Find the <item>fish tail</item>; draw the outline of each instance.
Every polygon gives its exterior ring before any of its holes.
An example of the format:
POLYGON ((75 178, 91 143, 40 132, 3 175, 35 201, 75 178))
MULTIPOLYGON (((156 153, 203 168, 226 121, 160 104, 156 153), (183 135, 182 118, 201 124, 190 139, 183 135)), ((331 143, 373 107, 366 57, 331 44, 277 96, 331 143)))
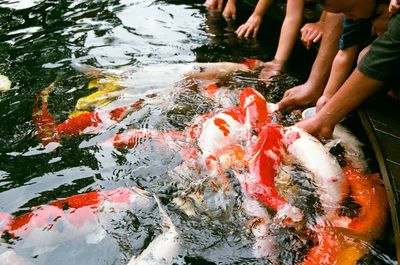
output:
POLYGON ((158 206, 161 218, 161 224, 163 228, 164 229, 168 230, 171 229, 175 229, 175 226, 170 218, 164 209, 159 199, 155 194, 154 196, 155 200, 158 206))
POLYGON ((57 83, 59 79, 57 78, 54 82, 40 92, 35 96, 33 109, 32 116, 33 121, 36 126, 36 134, 45 146, 51 142, 59 142, 59 137, 57 131, 57 125, 55 120, 52 115, 48 111, 48 98, 51 92, 55 91, 54 90, 55 83, 57 83))

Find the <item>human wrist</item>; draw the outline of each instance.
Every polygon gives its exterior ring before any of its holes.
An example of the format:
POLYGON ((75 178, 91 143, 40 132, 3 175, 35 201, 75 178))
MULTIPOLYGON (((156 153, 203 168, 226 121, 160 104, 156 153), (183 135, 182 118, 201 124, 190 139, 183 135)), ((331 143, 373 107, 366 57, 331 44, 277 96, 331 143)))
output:
POLYGON ((275 58, 271 61, 267 63, 272 64, 275 66, 276 70, 277 69, 281 71, 283 71, 286 67, 286 60, 280 59, 276 57, 273 57, 275 58))

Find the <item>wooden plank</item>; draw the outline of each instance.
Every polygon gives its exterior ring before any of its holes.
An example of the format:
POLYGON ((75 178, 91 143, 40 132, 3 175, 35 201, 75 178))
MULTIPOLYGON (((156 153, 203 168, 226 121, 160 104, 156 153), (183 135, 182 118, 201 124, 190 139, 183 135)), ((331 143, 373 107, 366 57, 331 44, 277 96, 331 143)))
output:
MULTIPOLYGON (((396 136, 391 133, 396 131, 389 128, 400 125, 396 122, 391 123, 387 120, 393 120, 393 117, 390 112, 386 112, 386 115, 382 116, 384 120, 372 119, 370 117, 378 117, 376 114, 378 110, 374 105, 364 104, 358 110, 361 121, 371 144, 378 162, 387 193, 390 207, 396 250, 398 263, 400 263, 400 181, 400 164, 396 155, 396 149, 388 149, 390 145, 394 145, 399 144, 400 140, 399 141, 396 136), (387 159, 387 155, 391 156, 394 159, 387 159)), ((397 157, 400 150, 397 148, 397 157)))
MULTIPOLYGON (((394 136, 396 135, 391 134, 386 131, 378 130, 377 130, 375 126, 375 132, 377 139, 378 143, 380 146, 384 159, 388 161, 392 161, 394 163, 400 164, 400 137, 394 136)), ((371 121, 373 124, 374 126, 374 121, 371 121)), ((400 188, 400 186, 397 187, 400 188)))
MULTIPOLYGON (((396 138, 400 141, 400 104, 389 98, 386 94, 378 93, 369 98, 367 102, 364 106, 367 111, 367 114, 373 125, 374 129, 383 132, 396 138)), ((398 158, 400 161, 400 152, 398 158)))

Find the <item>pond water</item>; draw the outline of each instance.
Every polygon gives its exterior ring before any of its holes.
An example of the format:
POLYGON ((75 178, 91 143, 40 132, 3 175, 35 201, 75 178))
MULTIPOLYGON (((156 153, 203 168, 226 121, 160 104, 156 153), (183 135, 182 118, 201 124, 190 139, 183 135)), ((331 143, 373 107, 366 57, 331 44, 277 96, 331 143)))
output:
MULTIPOLYGON (((214 107, 201 98, 196 99, 189 93, 178 97, 179 108, 164 107, 171 94, 164 94, 160 84, 170 82, 170 77, 164 72, 179 73, 180 69, 159 68, 155 74, 132 77, 132 85, 113 107, 117 107, 155 93, 165 96, 164 100, 143 106, 139 111, 108 131, 99 135, 63 138, 60 146, 50 150, 38 140, 32 116, 35 95, 54 82, 54 91, 48 96, 49 110, 59 124, 73 112, 78 99, 91 93, 87 88, 90 77, 74 69, 70 64, 85 64, 105 69, 152 66, 162 64, 219 61, 241 62, 248 58, 257 58, 264 61, 273 57, 276 35, 257 40, 240 40, 235 37, 233 25, 216 16, 208 16, 202 1, 158 1, 154 0, 70 1, 46 1, 24 0, 20 1, 0 1, 0 74, 8 77, 12 82, 12 89, 0 95, 0 212, 21 215, 33 207, 85 192, 114 189, 120 187, 140 187, 159 196, 172 220, 184 235, 185 248, 183 264, 269 264, 268 260, 254 258, 252 252, 253 238, 246 225, 248 220, 245 214, 235 210, 236 197, 232 198, 232 204, 218 204, 218 198, 205 198, 206 203, 215 203, 215 207, 194 218, 189 218, 171 202, 173 195, 179 191, 179 184, 170 180, 171 171, 182 161, 175 153, 158 146, 156 142, 140 145, 133 149, 113 149, 102 147, 96 144, 127 128, 182 129, 193 116, 205 113, 214 107)), ((36 250, 22 249, 17 254, 34 264, 126 264, 132 256, 137 255, 162 231, 159 211, 154 207, 108 223, 108 235, 97 244, 88 244, 83 238, 76 238, 53 249, 45 248, 36 250)), ((291 264, 299 257, 290 254, 291 238, 287 237, 280 242, 288 248, 283 264, 291 264)), ((376 254, 381 262, 392 264, 392 251, 382 252, 377 248, 376 254)), ((292 74, 301 80, 305 71, 310 67, 306 64, 292 74)), ((244 79, 238 82, 258 84, 254 78, 244 79)))

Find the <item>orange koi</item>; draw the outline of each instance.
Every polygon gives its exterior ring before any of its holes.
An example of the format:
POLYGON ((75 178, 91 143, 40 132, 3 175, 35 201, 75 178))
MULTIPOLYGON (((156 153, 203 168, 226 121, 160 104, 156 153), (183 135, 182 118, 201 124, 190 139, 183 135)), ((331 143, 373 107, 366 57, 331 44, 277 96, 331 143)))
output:
POLYGON ((54 90, 54 82, 42 91, 35 97, 32 118, 36 126, 36 133, 37 135, 45 146, 52 142, 59 142, 59 136, 57 132, 57 126, 56 122, 53 117, 48 111, 48 97, 50 93, 54 90), (40 101, 41 107, 38 106, 40 101))
POLYGON ((366 243, 369 243, 378 238, 383 234, 388 216, 389 208, 386 193, 381 179, 378 174, 364 174, 359 172, 353 168, 348 167, 343 169, 350 192, 350 196, 360 207, 358 214, 351 218, 338 215, 317 232, 318 242, 317 246, 313 247, 301 265, 324 264, 335 264, 340 265, 355 264, 364 255, 369 251, 366 243))
POLYGON ((32 115, 36 128, 37 135, 45 146, 51 142, 60 142, 60 136, 64 135, 77 136, 83 133, 92 132, 97 132, 121 120, 134 110, 138 109, 144 102, 144 100, 140 99, 128 106, 118 107, 110 111, 84 112, 76 113, 60 124, 57 124, 54 118, 48 111, 48 96, 53 90, 54 83, 47 88, 40 92, 35 98, 34 106, 32 115), (39 109, 39 100, 42 106, 39 109))
POLYGON ((352 219, 348 226, 349 230, 350 229, 367 240, 375 239, 383 234, 386 222, 389 212, 389 206, 385 188, 382 180, 379 174, 363 174, 352 168, 345 168, 346 179, 349 183, 352 199, 362 207, 357 217, 352 219))

